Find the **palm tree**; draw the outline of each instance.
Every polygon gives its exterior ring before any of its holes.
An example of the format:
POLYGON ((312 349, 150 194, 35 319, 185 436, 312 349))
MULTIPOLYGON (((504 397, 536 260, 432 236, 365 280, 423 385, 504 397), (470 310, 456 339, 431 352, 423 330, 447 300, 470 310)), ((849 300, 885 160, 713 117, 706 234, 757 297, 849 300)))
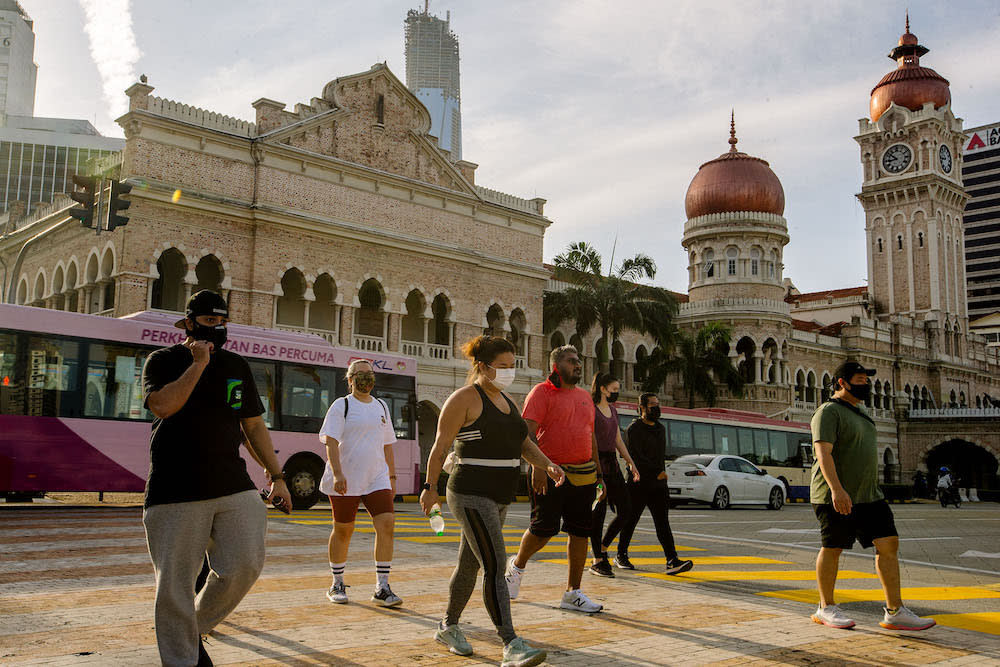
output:
POLYGON ((732 365, 728 357, 731 329, 719 322, 710 322, 693 334, 677 331, 674 336, 675 355, 661 347, 656 348, 648 357, 639 364, 639 371, 644 375, 642 384, 645 391, 659 391, 670 373, 678 373, 688 400, 688 408, 694 408, 695 396, 701 396, 711 407, 715 403, 717 383, 724 383, 733 394, 738 396, 742 394, 744 379, 732 365))
POLYGON ((567 250, 554 258, 554 279, 571 285, 560 291, 545 291, 543 301, 543 327, 548 333, 565 320, 575 321, 577 334, 584 336, 596 325, 601 331, 601 344, 598 350, 598 360, 601 372, 609 372, 609 344, 628 330, 669 340, 674 315, 677 309, 676 301, 668 291, 661 288, 638 284, 638 280, 655 278, 656 265, 649 256, 641 253, 622 261, 616 268, 611 261, 607 275, 602 272, 603 261, 599 252, 585 241, 569 244, 567 250))

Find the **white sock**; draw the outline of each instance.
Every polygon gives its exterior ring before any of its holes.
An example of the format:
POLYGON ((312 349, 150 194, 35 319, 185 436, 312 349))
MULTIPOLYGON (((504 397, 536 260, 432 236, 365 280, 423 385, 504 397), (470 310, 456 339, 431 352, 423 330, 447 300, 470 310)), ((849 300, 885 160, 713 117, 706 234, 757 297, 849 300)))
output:
POLYGON ((334 583, 343 583, 343 575, 346 568, 346 562, 336 563, 330 562, 330 568, 334 578, 334 583))
POLYGON ((388 582, 391 565, 391 561, 381 562, 376 560, 377 585, 379 589, 383 589, 388 588, 388 582))
POLYGON ((513 558, 509 562, 509 568, 514 572, 520 574, 524 572, 525 568, 521 568, 515 565, 513 558))

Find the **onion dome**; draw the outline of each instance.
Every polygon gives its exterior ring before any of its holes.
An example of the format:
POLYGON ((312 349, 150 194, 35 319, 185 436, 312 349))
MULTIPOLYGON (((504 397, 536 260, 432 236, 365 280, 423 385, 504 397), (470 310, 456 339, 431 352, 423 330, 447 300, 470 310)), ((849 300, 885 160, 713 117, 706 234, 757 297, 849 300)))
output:
POLYGON ((921 109, 926 102, 933 102, 936 109, 950 103, 951 99, 948 81, 932 69, 920 66, 919 61, 920 57, 928 53, 929 49, 919 44, 917 37, 909 32, 909 20, 907 14, 906 31, 900 38, 897 46, 888 54, 889 58, 898 61, 897 69, 885 75, 872 90, 870 104, 870 118, 874 123, 892 103, 915 111, 921 109))
POLYGON ((750 211, 783 215, 785 201, 782 185, 765 160, 737 151, 736 146, 735 122, 732 118, 729 142, 731 148, 728 152, 702 165, 689 186, 685 201, 686 212, 688 219, 713 213, 750 211))

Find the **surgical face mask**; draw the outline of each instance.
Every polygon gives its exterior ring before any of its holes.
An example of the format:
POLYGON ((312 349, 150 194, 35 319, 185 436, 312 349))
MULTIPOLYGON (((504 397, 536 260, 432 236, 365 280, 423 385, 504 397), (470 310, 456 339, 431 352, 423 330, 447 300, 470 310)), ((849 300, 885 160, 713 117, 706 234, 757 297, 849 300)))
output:
POLYGON ((849 393, 857 399, 863 402, 867 401, 870 396, 871 390, 871 385, 867 382, 859 385, 853 384, 849 384, 849 393))
POLYGON ((487 366, 495 371, 495 377, 490 380, 499 390, 503 391, 513 383, 516 373, 516 369, 512 368, 495 368, 491 366, 487 366))
POLYGON ((362 393, 368 393, 373 389, 375 382, 375 374, 372 372, 358 372, 353 377, 353 388, 362 393))
POLYGON ((616 403, 619 397, 619 392, 610 392, 607 397, 607 401, 610 403, 616 403))
POLYGON ((660 406, 657 405, 653 406, 646 406, 646 418, 651 421, 654 421, 660 418, 661 413, 660 406))
POLYGON ((206 326, 194 321, 194 327, 188 332, 192 339, 213 343, 215 351, 221 349, 227 341, 228 337, 227 328, 225 324, 221 324, 214 326, 206 326))

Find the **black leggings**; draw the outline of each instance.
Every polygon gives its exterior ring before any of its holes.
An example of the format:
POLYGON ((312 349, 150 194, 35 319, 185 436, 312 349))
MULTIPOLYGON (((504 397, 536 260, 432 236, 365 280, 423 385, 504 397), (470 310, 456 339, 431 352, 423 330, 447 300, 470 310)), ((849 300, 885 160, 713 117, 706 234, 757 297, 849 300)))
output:
POLYGON ((604 557, 610 545, 622 530, 631 515, 631 507, 630 496, 620 475, 606 474, 605 481, 607 488, 607 495, 605 499, 597 503, 592 512, 592 521, 591 542, 595 559, 600 559, 604 557), (602 536, 607 510, 610 503, 616 515, 602 536))
POLYGON ((637 484, 632 483, 627 485, 631 503, 631 513, 620 534, 618 554, 627 554, 634 531, 644 510, 648 507, 652 516, 657 537, 663 549, 664 554, 668 562, 678 557, 668 519, 668 490, 660 484, 646 484, 641 482, 637 484))

